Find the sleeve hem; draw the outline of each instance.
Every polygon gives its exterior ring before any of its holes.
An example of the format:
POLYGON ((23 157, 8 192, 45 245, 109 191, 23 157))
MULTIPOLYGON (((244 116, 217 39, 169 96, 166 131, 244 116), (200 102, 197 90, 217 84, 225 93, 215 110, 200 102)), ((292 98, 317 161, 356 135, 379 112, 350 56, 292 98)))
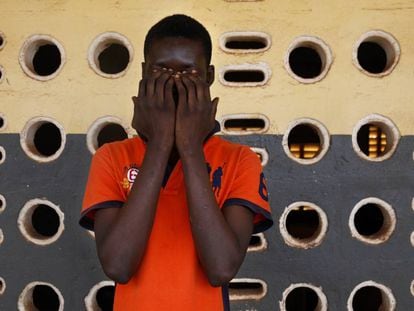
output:
POLYGON ((81 212, 81 216, 79 220, 79 225, 84 228, 91 231, 94 231, 94 220, 88 216, 90 212, 95 211, 100 209, 111 208, 120 208, 123 206, 124 202, 120 201, 112 200, 114 201, 106 201, 95 204, 91 206, 85 210, 81 212))
POLYGON ((260 206, 245 199, 239 198, 230 198, 225 201, 222 207, 222 208, 227 206, 234 205, 240 205, 245 207, 249 209, 256 214, 258 214, 262 215, 265 219, 264 219, 259 222, 255 224, 254 223, 253 234, 254 234, 262 232, 270 228, 273 224, 274 223, 270 212, 261 207, 260 206))

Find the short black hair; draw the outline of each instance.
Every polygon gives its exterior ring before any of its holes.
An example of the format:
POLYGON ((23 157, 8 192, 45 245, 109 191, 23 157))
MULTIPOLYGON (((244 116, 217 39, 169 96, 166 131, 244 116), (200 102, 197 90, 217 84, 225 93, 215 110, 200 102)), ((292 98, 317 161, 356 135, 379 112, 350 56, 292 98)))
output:
POLYGON ((144 44, 144 59, 146 59, 151 45, 155 40, 171 37, 180 37, 198 41, 202 43, 207 63, 208 66, 211 63, 212 47, 211 37, 206 29, 200 22, 189 16, 181 14, 176 14, 164 18, 150 28, 146 36, 144 44))

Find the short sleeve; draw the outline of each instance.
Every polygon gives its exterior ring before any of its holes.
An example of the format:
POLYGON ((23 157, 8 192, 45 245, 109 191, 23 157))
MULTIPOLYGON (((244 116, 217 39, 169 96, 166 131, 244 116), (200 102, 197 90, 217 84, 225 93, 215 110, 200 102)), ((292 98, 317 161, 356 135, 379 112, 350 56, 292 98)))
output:
POLYGON ((259 158, 249 147, 243 147, 236 169, 235 176, 228 195, 223 204, 223 207, 231 205, 241 205, 251 210, 255 214, 254 219, 254 228, 253 233, 257 233, 262 232, 270 228, 273 224, 266 181, 259 158))
POLYGON ((104 208, 114 207, 121 208, 125 200, 114 170, 114 164, 111 158, 110 150, 107 144, 98 149, 92 158, 87 182, 84 195, 79 223, 83 227, 89 230, 93 230, 94 224, 94 218, 96 210, 104 208))

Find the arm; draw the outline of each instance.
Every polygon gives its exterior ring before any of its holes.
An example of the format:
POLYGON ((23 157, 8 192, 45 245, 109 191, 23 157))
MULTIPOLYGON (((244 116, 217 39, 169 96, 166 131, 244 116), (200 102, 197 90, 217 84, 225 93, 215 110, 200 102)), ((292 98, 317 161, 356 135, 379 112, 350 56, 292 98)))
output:
POLYGON ((174 140, 175 107, 172 97, 173 80, 168 73, 157 72, 149 79, 140 81, 139 97, 133 99, 135 105, 133 127, 149 139, 142 166, 132 187, 127 200, 122 208, 107 208, 97 211, 95 215, 95 238, 99 258, 104 271, 108 277, 119 283, 127 283, 138 268, 145 250, 152 227, 163 177, 174 140), (164 102, 164 86, 166 97, 164 102))
POLYGON ((218 206, 210 184, 209 177, 205 168, 205 160, 202 147, 204 138, 214 125, 214 119, 218 100, 216 99, 211 102, 207 84, 194 75, 184 75, 180 78, 176 77, 175 79, 179 95, 179 102, 177 110, 176 135, 176 143, 182 160, 189 208, 191 227, 199 259, 212 286, 218 286, 228 283, 236 274, 244 259, 253 229, 253 213, 244 207, 235 205, 226 207, 221 211, 218 206))

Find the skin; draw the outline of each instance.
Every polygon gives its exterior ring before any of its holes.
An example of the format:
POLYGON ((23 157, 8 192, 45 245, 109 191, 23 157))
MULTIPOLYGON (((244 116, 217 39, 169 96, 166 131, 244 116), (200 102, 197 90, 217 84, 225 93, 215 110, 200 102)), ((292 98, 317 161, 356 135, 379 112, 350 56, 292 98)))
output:
POLYGON ((228 283, 236 274, 243 262, 253 229, 253 213, 245 207, 234 205, 220 209, 216 201, 205 165, 206 161, 203 151, 203 141, 213 128, 218 100, 210 98, 210 87, 214 80, 214 67, 207 63, 201 42, 178 37, 161 39, 154 41, 142 66, 143 72, 137 97, 133 97, 134 113, 132 125, 147 141, 147 147, 142 166, 123 208, 105 208, 97 211, 95 217, 95 238, 99 258, 104 271, 108 277, 121 284, 127 283, 139 268, 153 224, 164 173, 168 162, 175 163, 179 158, 182 162, 189 212, 189 219, 196 249, 199 259, 209 281, 212 286, 221 286, 228 283), (173 100, 173 86, 178 89, 178 105, 173 100))

